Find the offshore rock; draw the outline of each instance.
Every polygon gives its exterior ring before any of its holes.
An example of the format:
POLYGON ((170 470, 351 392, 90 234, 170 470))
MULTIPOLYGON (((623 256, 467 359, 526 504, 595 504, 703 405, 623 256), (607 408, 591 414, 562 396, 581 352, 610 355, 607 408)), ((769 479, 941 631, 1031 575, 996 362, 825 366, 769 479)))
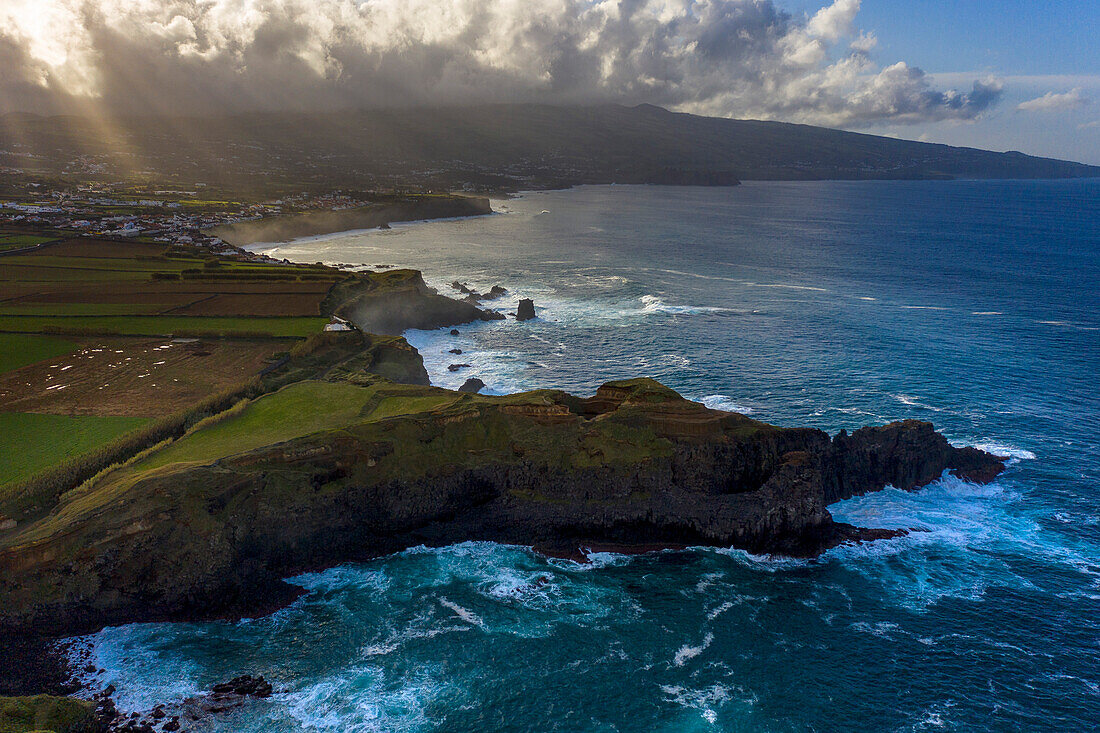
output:
POLYGON ((754 552, 811 556, 844 541, 887 536, 834 522, 826 506, 834 500, 887 486, 915 488, 952 471, 965 478, 988 480, 1004 467, 999 458, 977 450, 954 448, 926 422, 906 421, 831 438, 817 429, 781 428, 691 402, 651 379, 607 383, 587 399, 548 389, 499 398, 389 382, 311 381, 295 383, 65 495, 53 512, 0 535, 0 630, 72 634, 110 624, 168 618, 196 618, 272 609, 301 591, 281 581, 290 574, 412 547, 481 539, 534 546, 557 555, 603 545, 626 551, 692 545, 735 547, 754 552))
POLYGON ((462 393, 477 393, 487 385, 479 378, 474 377, 468 379, 459 387, 458 391, 462 393))
POLYGON ((530 320, 536 318, 535 308, 532 299, 521 299, 518 304, 516 316, 516 319, 520 321, 530 320))

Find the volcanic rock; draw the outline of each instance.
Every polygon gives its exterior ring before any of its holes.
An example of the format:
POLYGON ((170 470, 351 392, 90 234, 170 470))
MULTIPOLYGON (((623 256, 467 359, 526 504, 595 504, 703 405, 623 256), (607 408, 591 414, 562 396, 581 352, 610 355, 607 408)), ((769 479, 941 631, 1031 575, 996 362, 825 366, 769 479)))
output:
POLYGON ((536 318, 536 315, 533 300, 529 299, 521 299, 518 304, 516 316, 516 319, 520 321, 530 320, 536 318))
POLYGON ((501 397, 472 394, 485 384, 473 377, 459 392, 380 381, 294 384, 253 401, 255 406, 300 405, 304 395, 331 390, 347 408, 319 430, 318 423, 289 423, 265 445, 211 444, 213 436, 232 435, 248 411, 197 429, 162 450, 204 456, 146 468, 141 460, 105 475, 79 492, 61 495, 55 510, 0 538, 0 631, 77 634, 105 625, 157 619, 207 617, 273 608, 302 592, 280 579, 305 570, 417 546, 483 540, 525 545, 568 556, 585 547, 613 546, 625 551, 700 545, 741 548, 756 553, 813 556, 841 542, 885 536, 834 522, 827 504, 889 485, 910 490, 939 479, 947 470, 969 480, 987 480, 1004 468, 1001 459, 975 449, 953 447, 927 422, 905 421, 831 437, 817 429, 775 427, 742 415, 705 408, 649 378, 608 382, 587 399, 548 389, 501 397))

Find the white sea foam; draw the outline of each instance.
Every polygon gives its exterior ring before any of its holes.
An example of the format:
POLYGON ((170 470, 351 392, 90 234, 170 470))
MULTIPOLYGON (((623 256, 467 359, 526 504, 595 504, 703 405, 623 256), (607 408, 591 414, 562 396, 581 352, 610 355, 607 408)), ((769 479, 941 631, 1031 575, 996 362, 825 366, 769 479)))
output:
POLYGON ((1036 454, 1031 451, 997 442, 982 442, 974 445, 974 447, 994 455, 1020 460, 1036 460, 1036 454))
POLYGON ((780 556, 752 554, 745 550, 734 548, 722 548, 700 547, 695 549, 702 551, 714 552, 728 557, 750 568, 771 573, 776 573, 794 569, 802 569, 810 566, 813 561, 805 559, 780 556))
POLYGON ((735 607, 736 604, 730 601, 727 601, 722 603, 717 607, 711 610, 707 614, 707 620, 712 621, 727 611, 735 607))
POLYGON ((341 565, 319 572, 301 574, 288 579, 288 582, 311 591, 321 591, 335 589, 351 589, 384 592, 390 587, 390 580, 385 571, 381 569, 367 569, 359 565, 341 565))
POLYGON ((794 290, 820 292, 829 292, 829 290, 821 287, 797 285, 778 283, 767 283, 745 282, 744 284, 749 286, 767 288, 790 289, 794 290))
POLYGON ((920 613, 943 597, 981 598, 990 586, 1033 587, 1010 558, 1017 556, 1063 568, 1097 564, 1094 550, 1074 544, 1044 528, 1039 516, 1001 483, 979 486, 946 474, 938 481, 914 493, 891 488, 832 505, 829 509, 837 520, 861 526, 912 530, 903 537, 835 548, 824 555, 826 560, 844 562, 847 567, 886 587, 883 596, 920 613))
POLYGON ((678 305, 670 305, 664 302, 660 297, 653 295, 644 295, 639 299, 643 303, 642 312, 647 313, 657 313, 673 315, 696 315, 701 314, 730 312, 730 309, 721 307, 678 305))
POLYGON ((734 401, 731 397, 721 394, 713 394, 701 397, 697 400, 707 407, 711 409, 744 414, 751 414, 753 409, 740 403, 734 401))
POLYGON ((918 407, 936 412, 942 412, 944 408, 939 408, 919 401, 919 398, 915 396, 902 394, 897 394, 892 396, 904 405, 918 407))
POLYGON ((738 703, 740 708, 731 718, 739 722, 738 730, 753 716, 753 707, 757 701, 757 696, 738 687, 716 683, 702 688, 694 688, 681 685, 661 685, 660 690, 665 695, 667 700, 687 709, 695 711, 711 726, 716 725, 719 717, 719 711, 734 703, 738 703))
POLYGON ((428 723, 424 710, 430 702, 446 692, 448 685, 439 681, 444 677, 438 670, 422 670, 417 674, 391 679, 385 670, 365 664, 334 672, 317 681, 280 696, 287 712, 300 729, 352 733, 380 733, 384 731, 421 731, 428 723))
POLYGON ((851 624, 852 628, 860 632, 883 638, 890 638, 898 634, 900 627, 897 623, 889 622, 873 622, 859 621, 851 624))
POLYGON ((453 611, 458 618, 472 625, 482 627, 484 626, 484 621, 475 613, 445 598, 440 598, 440 605, 453 611))
POLYGON ((185 655, 172 652, 170 641, 180 630, 173 624, 136 624, 106 628, 97 634, 76 639, 92 646, 87 660, 98 670, 103 669, 104 673, 85 674, 83 680, 88 694, 112 685, 117 689, 113 697, 116 706, 123 712, 148 711, 156 704, 182 700, 200 693, 205 688, 196 681, 198 667, 185 655))
POLYGON ((707 633, 702 642, 697 646, 683 645, 675 654, 673 660, 674 666, 683 666, 687 661, 696 657, 709 647, 714 638, 712 633, 707 633))

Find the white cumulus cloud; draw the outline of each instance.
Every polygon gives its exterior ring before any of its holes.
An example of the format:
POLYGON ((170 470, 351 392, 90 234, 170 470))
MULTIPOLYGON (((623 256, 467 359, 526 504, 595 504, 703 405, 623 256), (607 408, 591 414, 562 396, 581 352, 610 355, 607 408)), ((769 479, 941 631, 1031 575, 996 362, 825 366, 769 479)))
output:
POLYGON ((1017 104, 1017 110, 1024 111, 1059 111, 1075 109, 1088 104, 1089 100, 1085 97, 1080 88, 1074 88, 1069 91, 1062 93, 1048 92, 1042 96, 1017 104))
POLYGON ((817 12, 805 16, 788 14, 770 0, 279 0, 1 0, 0 5, 0 113, 14 110, 63 111, 89 102, 124 113, 194 113, 532 101, 554 103, 647 102, 696 113, 844 126, 975 119, 1000 99, 1002 88, 996 79, 975 79, 960 89, 937 90, 928 76, 904 61, 882 66, 871 57, 876 37, 857 26, 860 0, 825 0, 817 12))

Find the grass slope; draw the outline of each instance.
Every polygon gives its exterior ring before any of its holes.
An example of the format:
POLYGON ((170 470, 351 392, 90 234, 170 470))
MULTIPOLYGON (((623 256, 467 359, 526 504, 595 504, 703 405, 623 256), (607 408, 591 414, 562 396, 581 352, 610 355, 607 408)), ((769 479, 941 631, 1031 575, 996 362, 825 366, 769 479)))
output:
POLYGON ((150 470, 174 463, 211 462, 219 458, 346 424, 359 414, 372 395, 369 391, 347 383, 303 382, 294 384, 248 405, 238 414, 199 430, 133 466, 134 471, 150 470))
POLYGON ((28 697, 0 697, 0 733, 75 733, 79 731, 92 731, 96 729, 93 713, 94 703, 71 698, 46 695, 37 695, 28 697))

